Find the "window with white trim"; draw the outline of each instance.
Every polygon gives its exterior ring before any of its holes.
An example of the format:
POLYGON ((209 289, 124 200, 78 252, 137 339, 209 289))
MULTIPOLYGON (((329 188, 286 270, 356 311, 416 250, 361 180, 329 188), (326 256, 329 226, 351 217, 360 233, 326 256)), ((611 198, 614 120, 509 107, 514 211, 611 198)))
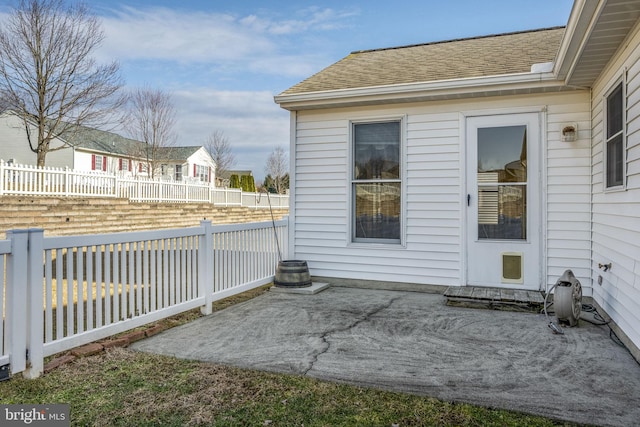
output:
POLYGON ((98 171, 106 171, 106 157, 101 155, 97 154, 93 156, 92 164, 93 162, 93 168, 91 169, 98 171))
POLYGON ((624 112, 625 106, 624 87, 623 82, 619 82, 606 96, 606 115, 605 142, 604 146, 605 154, 605 184, 606 188, 615 188, 624 186, 625 169, 625 116, 624 112))
POLYGON ((209 167, 207 166, 198 165, 194 165, 195 173, 194 172, 194 177, 203 182, 208 182, 209 180, 209 167))
POLYGON ((386 243, 401 244, 401 195, 402 191, 401 170, 401 120, 352 124, 352 173, 351 186, 352 208, 352 241, 357 242, 386 243))

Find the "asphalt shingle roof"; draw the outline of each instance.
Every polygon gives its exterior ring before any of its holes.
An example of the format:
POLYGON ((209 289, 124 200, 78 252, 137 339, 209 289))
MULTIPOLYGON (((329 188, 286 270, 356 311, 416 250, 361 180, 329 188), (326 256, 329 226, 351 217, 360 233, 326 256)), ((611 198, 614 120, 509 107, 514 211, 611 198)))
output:
MULTIPOLYGON (((82 127, 71 134, 70 140, 77 141, 76 145, 80 148, 128 157, 132 156, 134 157, 142 155, 146 149, 146 143, 121 136, 117 134, 110 132, 87 127, 82 127)), ((174 147, 159 147, 159 153, 164 160, 171 160, 182 161, 187 159, 198 150, 202 146, 176 146, 174 147)))
POLYGON ((282 95, 414 83, 530 72, 532 64, 552 62, 556 56, 564 31, 564 26, 544 29, 446 41, 399 47, 353 52, 343 59, 284 91, 282 95))

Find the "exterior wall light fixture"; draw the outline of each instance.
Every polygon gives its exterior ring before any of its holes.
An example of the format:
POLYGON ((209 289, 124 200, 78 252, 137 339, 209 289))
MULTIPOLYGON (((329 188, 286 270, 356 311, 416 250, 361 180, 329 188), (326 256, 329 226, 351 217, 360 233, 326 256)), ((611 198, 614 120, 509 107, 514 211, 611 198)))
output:
POLYGON ((573 142, 577 140, 577 124, 573 123, 574 124, 566 124, 562 127, 561 136, 561 140, 564 142, 573 142))

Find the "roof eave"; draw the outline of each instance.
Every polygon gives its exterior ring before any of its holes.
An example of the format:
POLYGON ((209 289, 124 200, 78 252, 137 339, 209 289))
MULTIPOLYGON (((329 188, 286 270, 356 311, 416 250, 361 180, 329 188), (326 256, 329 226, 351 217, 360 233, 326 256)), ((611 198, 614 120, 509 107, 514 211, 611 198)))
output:
POLYGON ((555 61, 554 73, 559 80, 569 81, 581 56, 589 37, 593 30, 602 11, 606 5, 606 0, 575 0, 568 21, 555 61))
POLYGON ((293 94, 282 94, 274 97, 275 102, 283 108, 291 111, 308 109, 340 107, 387 103, 415 102, 427 100, 464 98, 526 92, 544 92, 564 89, 564 83, 558 80, 553 72, 543 72, 541 73, 526 73, 424 82, 347 89, 343 89, 293 94))

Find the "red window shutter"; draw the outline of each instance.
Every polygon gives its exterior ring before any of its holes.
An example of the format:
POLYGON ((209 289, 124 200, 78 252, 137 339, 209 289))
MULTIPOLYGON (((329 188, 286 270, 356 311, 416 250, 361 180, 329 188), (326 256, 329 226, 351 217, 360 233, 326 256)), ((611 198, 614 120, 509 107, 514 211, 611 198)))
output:
POLYGON ((106 171, 107 158, 104 156, 103 155, 103 160, 102 171, 106 171))
POLYGON ((121 157, 119 160, 119 169, 121 172, 122 168, 123 160, 121 157))
POLYGON ((197 173, 196 164, 194 164, 193 171, 193 177, 194 177, 198 176, 195 174, 197 173))
POLYGON ((132 171, 132 161, 133 160, 129 159, 128 164, 129 167, 128 168, 129 171, 132 171))
POLYGON ((138 168, 140 173, 142 172, 142 163, 139 163, 139 164, 138 168))
POLYGON ((96 160, 95 154, 92 154, 91 166, 91 170, 95 170, 96 166, 95 164, 96 160))

